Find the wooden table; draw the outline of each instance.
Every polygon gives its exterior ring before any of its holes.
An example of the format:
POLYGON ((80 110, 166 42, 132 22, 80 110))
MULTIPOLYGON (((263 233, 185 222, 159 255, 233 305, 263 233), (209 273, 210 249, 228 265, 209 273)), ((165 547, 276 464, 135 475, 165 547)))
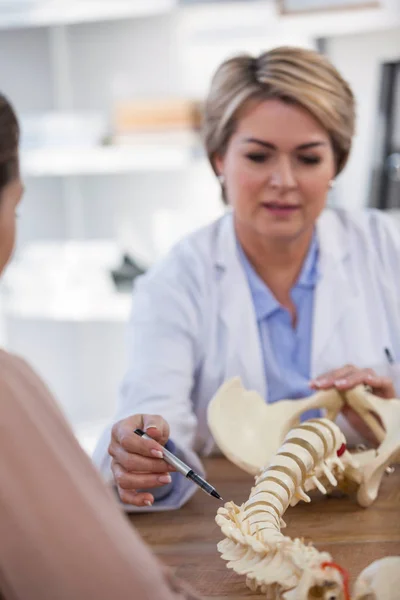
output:
MULTIPOLYGON (((314 496, 311 504, 301 503, 286 511, 284 518, 288 526, 283 532, 290 537, 304 537, 306 541, 312 540, 319 550, 329 551, 335 562, 348 569, 352 583, 362 569, 374 560, 390 555, 400 555, 400 464, 392 475, 384 477, 378 499, 367 509, 360 508, 353 498, 314 496)), ((132 515, 130 519, 146 541, 165 564, 171 566, 179 577, 188 582, 205 598, 239 600, 248 599, 257 600, 265 597, 251 592, 245 585, 245 577, 236 575, 232 570, 227 569, 215 546, 223 537, 214 519, 219 502, 199 491, 183 508, 170 512, 132 515)), ((248 497, 254 479, 223 458, 206 459, 207 478, 216 488, 226 501, 231 500, 241 505, 248 497)))

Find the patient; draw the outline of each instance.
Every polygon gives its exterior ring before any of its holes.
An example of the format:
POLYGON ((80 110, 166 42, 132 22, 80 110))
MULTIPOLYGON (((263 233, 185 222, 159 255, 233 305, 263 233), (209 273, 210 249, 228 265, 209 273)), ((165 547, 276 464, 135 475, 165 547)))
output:
MULTIPOLYGON (((0 597, 6 600, 126 600, 133 597, 142 600, 164 600, 193 599, 197 598, 164 569, 123 516, 111 493, 103 484, 87 456, 83 452, 45 385, 24 361, 0 350, 0 597)), ((0 94, 0 273, 2 273, 13 251, 15 235, 15 212, 23 194, 18 162, 18 123, 14 112, 8 101, 0 94)))

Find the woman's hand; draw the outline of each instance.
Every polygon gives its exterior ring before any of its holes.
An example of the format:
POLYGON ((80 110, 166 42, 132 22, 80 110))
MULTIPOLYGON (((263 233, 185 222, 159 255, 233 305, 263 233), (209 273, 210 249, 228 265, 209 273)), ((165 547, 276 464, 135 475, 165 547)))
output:
POLYGON ((169 437, 169 425, 160 415, 138 415, 129 417, 118 422, 113 426, 111 442, 108 451, 113 458, 111 467, 121 501, 135 506, 152 505, 155 500, 151 493, 138 491, 162 486, 171 482, 170 472, 176 470, 162 459, 161 446, 165 445, 169 437), (138 428, 144 430, 154 441, 146 440, 133 432, 138 428))
POLYGON ((368 368, 362 369, 356 367, 352 365, 347 365, 339 369, 333 370, 311 381, 310 387, 317 390, 328 389, 334 387, 341 391, 349 390, 359 384, 364 384, 370 386, 374 394, 382 398, 390 399, 396 396, 393 384, 390 378, 378 376, 373 370, 368 368))
MULTIPOLYGON (((317 390, 325 390, 334 387, 339 391, 343 391, 348 390, 360 384, 368 385, 372 389, 372 393, 382 398, 389 399, 395 397, 395 392, 392 380, 390 378, 378 376, 372 369, 361 369, 351 365, 347 365, 339 369, 331 371, 315 379, 310 382, 310 388, 317 390)), ((372 444, 376 446, 378 442, 370 429, 356 412, 350 406, 346 405, 342 408, 342 412, 353 427, 366 439, 372 444)))

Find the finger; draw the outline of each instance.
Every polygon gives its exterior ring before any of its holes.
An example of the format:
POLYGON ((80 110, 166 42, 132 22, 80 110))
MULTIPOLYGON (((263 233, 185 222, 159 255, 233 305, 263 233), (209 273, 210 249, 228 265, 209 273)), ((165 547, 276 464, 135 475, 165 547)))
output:
POLYGON ((346 377, 338 379, 334 382, 335 387, 343 391, 350 389, 360 384, 365 384, 370 386, 375 394, 383 398, 389 399, 394 397, 395 393, 393 384, 390 378, 378 376, 372 369, 363 369, 346 377))
POLYGON ((133 454, 124 450, 121 445, 112 440, 108 449, 109 454, 128 472, 136 472, 163 473, 173 471, 175 471, 174 467, 168 464, 162 459, 145 457, 138 454, 133 454))
POLYGON ((386 377, 380 377, 376 376, 374 383, 367 382, 373 389, 373 393, 378 396, 384 399, 392 399, 396 397, 396 392, 394 387, 393 382, 390 378, 386 377))
POLYGON ((143 417, 143 428, 146 433, 151 437, 158 441, 162 446, 168 441, 169 435, 169 426, 165 419, 159 415, 149 415, 145 414, 143 417))
POLYGON ((356 385, 368 383, 372 388, 372 382, 378 378, 371 370, 363 369, 338 378, 334 380, 334 386, 341 390, 347 390, 352 388, 356 386, 356 385))
POLYGON ((133 454, 137 454, 149 457, 150 458, 157 458, 161 459, 163 457, 161 444, 160 446, 155 439, 154 441, 145 439, 134 433, 135 429, 143 427, 143 422, 142 415, 135 415, 135 416, 118 422, 113 426, 112 433, 112 440, 121 446, 126 451, 133 454))
POLYGON ((310 383, 310 387, 317 389, 325 389, 333 386, 336 379, 344 378, 358 370, 354 365, 348 364, 343 367, 335 370, 330 371, 318 377, 313 379, 310 383))
POLYGON ((126 504, 140 507, 141 506, 152 506, 154 502, 154 498, 151 493, 144 492, 126 491, 128 490, 118 489, 118 494, 122 503, 126 504))
POLYGON ((113 473, 114 479, 119 489, 123 489, 129 491, 133 491, 158 487, 171 483, 172 479, 169 473, 158 474, 138 473, 129 473, 113 459, 111 468, 113 473))

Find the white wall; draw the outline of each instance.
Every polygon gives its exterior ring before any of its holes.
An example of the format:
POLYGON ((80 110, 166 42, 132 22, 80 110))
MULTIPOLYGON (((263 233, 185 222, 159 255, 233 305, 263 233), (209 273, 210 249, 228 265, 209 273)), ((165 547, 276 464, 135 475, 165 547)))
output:
POLYGON ((50 69, 51 61, 49 51, 49 45, 48 30, 44 27, 30 30, 7 31, 0 31, 0 88, 3 93, 7 94, 18 112, 30 110, 49 110, 53 108, 53 94, 52 81, 50 69))
POLYGON ((180 95, 182 85, 179 48, 177 47, 176 26, 176 15, 148 18, 138 18, 132 20, 75 25, 69 28, 68 35, 71 58, 72 85, 74 92, 74 108, 79 109, 109 110, 114 99, 121 95, 128 94, 130 98, 160 96, 180 95))
POLYGON ((118 390, 125 368, 125 323, 77 322, 58 322, 45 319, 16 319, 12 317, 7 319, 7 332, 12 342, 12 350, 28 359, 33 368, 42 375, 71 423, 77 425, 88 422, 99 421, 109 418, 113 412, 118 390))
POLYGON ((353 208, 363 207, 367 204, 373 165, 374 151, 378 127, 378 106, 381 77, 380 65, 388 61, 400 61, 400 27, 391 30, 330 38, 327 44, 327 53, 333 62, 350 84, 356 97, 357 105, 357 130, 352 151, 348 165, 338 181, 336 196, 339 204, 353 208))
POLYGON ((278 45, 289 44, 310 47, 316 46, 305 28, 288 28, 279 18, 275 1, 265 0, 260 2, 242 2, 198 5, 182 11, 179 15, 177 33, 181 49, 181 62, 184 85, 187 93, 202 97, 206 94, 212 75, 221 62, 234 55, 242 53, 249 53, 254 55, 278 45))

